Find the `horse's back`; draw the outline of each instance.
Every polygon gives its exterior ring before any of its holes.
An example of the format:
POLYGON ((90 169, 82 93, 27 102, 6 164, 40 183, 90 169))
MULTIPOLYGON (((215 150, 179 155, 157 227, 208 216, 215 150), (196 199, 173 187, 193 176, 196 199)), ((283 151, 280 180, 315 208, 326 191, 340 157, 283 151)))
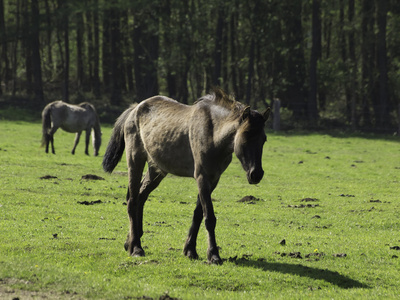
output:
POLYGON ((130 139, 140 138, 140 142, 133 151, 143 151, 149 161, 157 166, 163 173, 171 173, 180 176, 192 177, 194 165, 193 156, 190 145, 189 136, 189 125, 192 113, 192 107, 180 103, 172 99, 161 96, 156 96, 145 100, 138 104, 130 114, 125 124, 125 131, 128 145, 130 139), (134 136, 129 135, 133 132, 134 136))
POLYGON ((78 132, 92 128, 96 120, 96 114, 93 110, 93 106, 89 103, 85 102, 78 105, 69 104, 60 100, 49 103, 44 109, 50 111, 52 120, 53 126, 62 128, 64 130, 71 133, 78 132))

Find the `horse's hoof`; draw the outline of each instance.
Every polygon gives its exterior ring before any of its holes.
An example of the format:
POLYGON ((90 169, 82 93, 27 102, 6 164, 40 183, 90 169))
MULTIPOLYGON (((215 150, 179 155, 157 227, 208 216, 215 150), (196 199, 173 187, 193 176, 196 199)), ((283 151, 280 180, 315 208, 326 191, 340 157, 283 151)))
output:
POLYGON ((145 255, 145 253, 143 249, 137 247, 136 246, 131 254, 132 257, 144 257, 145 255))
POLYGON ((212 257, 208 259, 209 264, 222 265, 223 263, 222 259, 218 256, 217 255, 213 255, 212 257))
POLYGON ((195 260, 197 260, 199 257, 196 251, 187 250, 184 254, 190 259, 195 260))

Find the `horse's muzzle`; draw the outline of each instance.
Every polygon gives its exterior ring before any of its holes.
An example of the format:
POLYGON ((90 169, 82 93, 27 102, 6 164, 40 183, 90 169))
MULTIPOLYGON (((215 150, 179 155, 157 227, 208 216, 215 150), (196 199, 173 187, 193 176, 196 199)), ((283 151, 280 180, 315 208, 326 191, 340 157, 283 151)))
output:
POLYGON ((247 172, 247 177, 249 184, 255 184, 259 183, 262 179, 264 174, 264 171, 261 169, 252 169, 247 172))

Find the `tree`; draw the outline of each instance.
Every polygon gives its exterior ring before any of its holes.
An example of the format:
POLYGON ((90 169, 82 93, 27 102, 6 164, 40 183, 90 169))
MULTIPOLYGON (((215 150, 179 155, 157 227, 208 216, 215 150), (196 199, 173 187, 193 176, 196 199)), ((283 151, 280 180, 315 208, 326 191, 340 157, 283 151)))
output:
POLYGON ((317 72, 317 67, 318 61, 321 56, 321 28, 320 9, 320 5, 319 0, 312 0, 312 45, 310 59, 310 89, 308 105, 308 115, 311 121, 315 121, 318 117, 317 96, 318 91, 317 72))
POLYGON ((302 1, 298 0, 285 0, 285 13, 287 17, 285 21, 285 33, 286 43, 285 48, 287 49, 286 72, 287 87, 286 88, 286 99, 288 102, 288 107, 292 110, 294 119, 297 120, 304 118, 307 110, 307 106, 305 101, 306 95, 304 78, 306 77, 305 66, 305 60, 303 50, 304 49, 303 45, 302 16, 302 1))
POLYGON ((159 42, 158 29, 159 27, 158 6, 151 3, 146 3, 143 7, 139 7, 135 14, 135 26, 133 31, 134 63, 135 78, 137 99, 140 101, 152 96, 158 94, 158 72, 159 42))
POLYGON ((111 2, 113 5, 110 12, 110 30, 111 58, 111 81, 112 85, 111 96, 111 103, 115 105, 120 105, 122 98, 122 83, 123 79, 122 68, 121 34, 120 29, 120 16, 117 4, 118 4, 118 0, 114 0, 111 2))
POLYGON ((378 7, 377 12, 378 33, 377 44, 377 62, 379 74, 379 114, 377 115, 378 123, 380 127, 385 128, 388 126, 389 117, 388 104, 388 77, 387 58, 386 37, 387 15, 387 0, 377 0, 378 7))
POLYGON ((40 53, 39 30, 39 7, 38 0, 31 0, 31 14, 32 18, 31 20, 32 24, 31 31, 31 38, 30 42, 32 54, 31 63, 32 61, 32 72, 34 80, 34 86, 33 86, 35 98, 38 102, 44 102, 44 97, 42 81, 42 77, 41 60, 40 53))

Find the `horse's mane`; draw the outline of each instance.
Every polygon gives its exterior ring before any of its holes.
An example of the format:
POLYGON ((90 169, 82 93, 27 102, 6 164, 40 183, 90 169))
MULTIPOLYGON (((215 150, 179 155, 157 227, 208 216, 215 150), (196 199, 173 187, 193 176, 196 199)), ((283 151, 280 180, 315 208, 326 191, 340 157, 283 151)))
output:
POLYGON ((245 106, 239 102, 235 100, 234 96, 233 95, 229 95, 219 88, 214 88, 211 92, 211 93, 204 96, 203 96, 196 101, 195 104, 200 102, 207 101, 215 103, 217 105, 221 106, 230 110, 235 113, 239 112, 244 109, 245 106))

